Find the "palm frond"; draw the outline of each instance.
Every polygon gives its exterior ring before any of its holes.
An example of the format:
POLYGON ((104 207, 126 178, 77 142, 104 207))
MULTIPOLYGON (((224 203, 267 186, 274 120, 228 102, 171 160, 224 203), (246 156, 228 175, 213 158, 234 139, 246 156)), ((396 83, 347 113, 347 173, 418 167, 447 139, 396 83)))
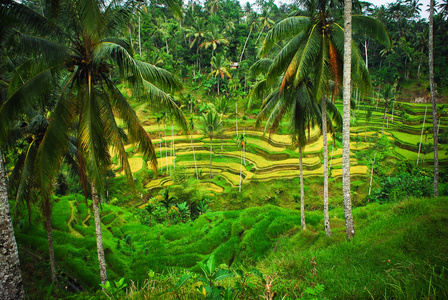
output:
POLYGON ((140 61, 136 60, 135 62, 144 80, 148 81, 157 86, 161 89, 167 92, 171 93, 179 91, 183 89, 182 83, 178 80, 169 72, 163 69, 147 63, 140 61))
POLYGON ((278 41, 293 37, 298 34, 311 23, 310 18, 302 16, 296 16, 294 17, 290 17, 283 20, 276 24, 268 33, 265 38, 262 50, 261 51, 262 56, 265 56, 278 41))
POLYGON ((269 69, 273 62, 273 60, 269 58, 264 58, 257 61, 251 66, 249 70, 252 77, 255 78, 259 75, 263 73, 267 73, 269 69))
POLYGON ((321 41, 321 46, 320 44, 321 51, 319 52, 318 59, 316 59, 315 74, 313 82, 314 94, 316 99, 320 100, 324 94, 328 91, 329 79, 330 72, 329 67, 330 60, 329 59, 329 40, 324 36, 322 36, 321 41))
POLYGON ((110 98, 112 106, 115 110, 120 118, 123 119, 128 129, 129 134, 131 137, 132 141, 137 143, 138 148, 143 154, 145 158, 149 160, 153 169, 157 171, 157 159, 154 147, 150 138, 148 134, 144 129, 134 111, 130 106, 126 99, 117 88, 109 79, 105 78, 106 83, 108 88, 112 95, 112 97, 110 98))
MULTIPOLYGON (((48 198, 52 189, 52 185, 59 171, 60 164, 64 153, 68 145, 68 134, 71 127, 74 116, 75 110, 71 104, 71 100, 70 96, 63 93, 58 102, 51 116, 49 125, 46 131, 43 139, 39 147, 36 160, 36 165, 35 169, 37 182, 44 199, 48 198)), ((69 80, 67 84, 68 84, 72 81, 69 80)))
POLYGON ((290 41, 289 41, 275 57, 269 70, 267 75, 268 79, 268 85, 274 83, 276 77, 280 76, 284 71, 286 67, 291 64, 291 60, 298 59, 294 57, 298 57, 303 49, 303 41, 306 37, 306 32, 302 31, 290 41))
POLYGON ((319 54, 319 44, 322 38, 319 25, 314 24, 309 34, 305 44, 303 46, 303 50, 298 58, 298 63, 296 75, 295 80, 296 83, 306 78, 308 73, 313 69, 314 65, 315 59, 319 54))
POLYGON ((77 0, 75 2, 76 10, 78 13, 77 17, 79 18, 79 21, 86 30, 87 32, 94 33, 99 37, 101 32, 105 27, 106 22, 105 21, 103 12, 106 8, 105 2, 102 0, 77 0))
POLYGON ((375 39, 382 44, 385 48, 389 49, 392 44, 391 38, 385 26, 378 20, 368 16, 354 15, 352 17, 352 22, 354 31, 358 33, 364 34, 371 37, 375 39))
MULTIPOLYGON (((25 204, 25 202, 30 201, 29 196, 30 191, 32 187, 34 180, 34 172, 35 162, 38 146, 34 142, 29 145, 26 151, 23 167, 21 170, 20 175, 19 181, 17 183, 17 187, 15 195, 15 204, 16 208, 20 206, 25 204)), ((16 209, 15 212, 19 210, 16 209)))
POLYGON ((49 84, 52 79, 51 69, 45 69, 31 77, 18 88, 14 91, 10 91, 7 99, 0 108, 0 144, 4 144, 6 142, 8 125, 12 123, 15 119, 15 117, 21 113, 31 105, 35 99, 45 94, 48 90, 49 84))
POLYGON ((110 146, 117 152, 129 184, 134 188, 134 184, 131 170, 129 162, 127 158, 127 154, 124 145, 122 133, 116 122, 113 114, 113 110, 110 104, 112 100, 109 98, 107 93, 103 93, 102 97, 98 97, 99 103, 101 107, 103 107, 101 115, 104 133, 104 135, 110 146))
POLYGON ((180 108, 176 103, 172 97, 166 94, 160 90, 148 81, 144 80, 143 82, 146 95, 150 101, 150 106, 155 107, 162 108, 168 111, 172 117, 173 117, 186 135, 188 132, 188 123, 185 116, 180 108))

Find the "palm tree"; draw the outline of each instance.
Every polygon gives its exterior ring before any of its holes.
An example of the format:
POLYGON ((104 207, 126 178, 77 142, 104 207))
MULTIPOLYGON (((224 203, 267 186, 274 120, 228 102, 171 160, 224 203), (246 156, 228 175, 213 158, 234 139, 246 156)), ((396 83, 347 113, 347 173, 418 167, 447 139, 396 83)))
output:
POLYGON ((209 77, 212 76, 216 78, 217 78, 217 85, 218 97, 220 93, 219 76, 223 81, 226 75, 228 78, 232 78, 231 73, 230 75, 228 67, 230 62, 226 59, 224 57, 221 53, 216 54, 218 55, 212 57, 211 62, 212 70, 210 74, 209 73, 209 77))
POLYGON ((195 168, 196 179, 198 180, 198 173, 196 159, 194 147, 193 141, 193 137, 192 135, 194 131, 195 126, 194 125, 194 119, 192 116, 190 119, 191 139, 191 145, 193 153, 194 162, 195 168))
POLYGON ((386 84, 383 89, 383 93, 382 94, 384 102, 384 111, 382 129, 382 135, 384 132, 384 127, 387 116, 387 110, 390 105, 395 99, 395 91, 393 86, 389 84, 386 84))
MULTIPOLYGON (((196 43, 197 47, 196 50, 196 54, 198 54, 200 48, 201 42, 204 37, 206 33, 206 21, 202 18, 195 18, 194 22, 191 27, 192 28, 188 29, 187 37, 190 38, 194 37, 193 41, 191 41, 190 46, 190 50, 196 43)), ((200 60, 198 59, 195 61, 199 71, 200 71, 200 60)))
POLYGON ((260 28, 260 32, 258 36, 257 37, 255 44, 257 44, 259 39, 261 36, 261 35, 265 29, 269 29, 276 23, 271 19, 270 18, 270 10, 266 9, 263 9, 262 14, 257 18, 257 22, 260 28))
MULTIPOLYGON (((27 204, 29 223, 31 227, 31 203, 33 200, 33 195, 39 192, 38 185, 36 184, 35 171, 37 153, 49 123, 47 119, 38 113, 29 124, 25 123, 20 123, 20 127, 11 129, 12 134, 24 140, 20 142, 22 149, 9 179, 9 189, 15 200, 15 207, 14 211, 17 216, 20 205, 27 204)), ((43 197, 41 202, 44 218, 45 216, 44 226, 47 232, 48 243, 50 262, 51 275, 53 283, 57 282, 56 266, 54 253, 51 218, 51 206, 49 197, 43 197)), ((47 196, 50 193, 42 193, 47 196)), ((72 145, 71 149, 76 148, 72 145)))
MULTIPOLYGON (((279 88, 274 90, 271 94, 267 96, 263 103, 260 113, 257 119, 257 125, 263 119, 268 118, 265 129, 265 134, 269 125, 271 128, 271 132, 277 130, 283 117, 289 119, 289 130, 294 146, 298 147, 299 151, 299 158, 301 213, 301 225, 302 229, 306 229, 305 216, 304 212, 305 206, 305 200, 303 174, 303 165, 302 161, 303 153, 306 143, 306 132, 307 124, 314 119, 321 120, 321 112, 313 96, 311 82, 308 80, 302 82, 296 88, 292 85, 285 87, 283 91, 279 94, 279 88)), ((321 122, 319 125, 322 126, 321 122)))
POLYGON ((204 134, 209 136, 210 142, 210 178, 214 177, 213 176, 212 171, 212 144, 213 138, 215 134, 219 134, 222 128, 222 121, 219 114, 217 112, 213 111, 209 111, 207 114, 203 113, 202 118, 202 130, 204 134))
POLYGON ((217 49, 218 45, 222 44, 226 45, 229 44, 229 40, 225 38, 218 27, 213 24, 209 27, 209 29, 205 34, 203 39, 204 41, 200 44, 199 48, 203 48, 207 49, 212 46, 212 56, 214 56, 214 51, 217 49))
MULTIPOLYGON (((268 33, 265 39, 262 51, 263 56, 267 55, 274 46, 280 41, 287 40, 286 44, 276 56, 267 75, 267 84, 272 85, 280 75, 281 79, 280 93, 289 83, 298 86, 304 79, 309 77, 313 79, 313 89, 314 99, 322 102, 322 131, 324 139, 324 210, 327 235, 330 235, 328 213, 328 168, 327 129, 327 116, 325 95, 330 93, 330 79, 334 82, 332 93, 334 99, 338 94, 341 76, 342 56, 344 52, 344 30, 337 22, 334 12, 341 8, 338 1, 313 0, 302 3, 308 12, 309 16, 297 14, 287 18, 276 24, 268 33)), ((354 29, 359 29, 362 33, 372 35, 385 45, 390 45, 390 38, 383 25, 376 20, 366 16, 353 16, 353 23, 354 29)), ((351 71, 354 83, 360 86, 361 90, 366 90, 370 85, 370 78, 364 62, 363 62, 360 51, 355 44, 352 44, 352 62, 351 71)))
MULTIPOLYGON (((438 148, 438 139, 437 118, 437 111, 435 94, 434 77, 434 10, 435 0, 430 0, 429 31, 429 67, 430 91, 432 107, 433 126, 434 152, 434 196, 438 198, 439 192, 438 184, 439 182, 439 171, 438 148)), ((447 10, 446 0, 445 4, 442 8, 442 13, 445 14, 447 10)))
MULTIPOLYGON (((257 84, 250 94, 250 97, 262 97, 267 91, 271 91, 265 98, 255 126, 259 126, 262 120, 268 119, 265 126, 264 135, 270 125, 270 132, 277 130, 284 116, 290 120, 289 125, 289 130, 294 146, 297 146, 299 150, 299 160, 301 199, 301 223, 302 229, 306 229, 305 214, 304 215, 305 201, 303 174, 302 152, 306 144, 306 129, 308 124, 313 123, 316 118, 320 127, 322 124, 318 122, 322 120, 317 101, 315 101, 312 91, 312 84, 310 80, 304 80, 296 87, 289 85, 280 92, 280 80, 277 84, 277 88, 270 89, 266 84, 266 79, 257 84)), ((273 62, 271 59, 261 59, 252 66, 250 71, 253 77, 257 77, 261 73, 269 72, 268 71, 273 62)), ((335 106, 329 103, 332 110, 336 110, 335 106)))
MULTIPOLYGON (((157 165, 156 154, 150 138, 142 126, 135 113, 122 94, 110 78, 111 67, 116 67, 119 77, 133 85, 137 94, 143 99, 154 101, 154 108, 165 106, 176 118, 183 128, 187 128, 183 113, 168 94, 181 89, 182 85, 167 71, 146 63, 133 59, 133 49, 125 39, 111 37, 125 27, 136 8, 129 4, 118 5, 114 2, 104 2, 73 0, 60 7, 53 16, 52 26, 45 36, 40 30, 36 36, 22 34, 22 40, 27 46, 29 53, 34 56, 33 61, 19 69, 11 80, 9 96, 0 111, 0 131, 7 127, 18 113, 25 110, 37 99, 41 96, 48 86, 53 86, 55 73, 63 79, 63 83, 57 87, 61 92, 51 116, 50 123, 40 145, 37 155, 35 175, 44 198, 49 196, 50 188, 58 172, 62 157, 66 150, 71 124, 77 123, 76 134, 79 156, 91 183, 101 280, 104 285, 107 280, 102 242, 98 194, 104 194, 104 174, 111 161, 110 151, 111 147, 118 154, 128 179, 132 185, 133 180, 125 149, 121 131, 115 120, 115 116, 123 119, 128 133, 132 141, 136 143, 155 170, 157 165)), ((22 5, 13 2, 1 6, 2 14, 14 15, 19 21, 22 5)), ((36 14, 35 19, 41 20, 46 18, 36 14)))
MULTIPOLYGON (((230 109, 228 102, 226 97, 220 97, 217 102, 216 107, 215 105, 216 110, 219 114, 222 121, 223 121, 223 123, 226 118, 226 116, 230 109)), ((224 131, 222 131, 221 138, 221 150, 223 150, 223 135, 224 131)))
POLYGON ((249 39, 252 32, 258 25, 256 17, 256 14, 252 14, 248 16, 246 24, 247 23, 249 27, 249 33, 244 44, 241 55, 239 61, 240 65, 247 45, 249 39))
POLYGON ((166 210, 166 216, 167 226, 170 226, 169 219, 169 213, 170 213, 172 209, 176 209, 173 204, 176 199, 177 201, 177 197, 173 196, 170 196, 169 192, 169 188, 167 188, 162 194, 163 199, 160 202, 163 208, 164 207, 166 210))

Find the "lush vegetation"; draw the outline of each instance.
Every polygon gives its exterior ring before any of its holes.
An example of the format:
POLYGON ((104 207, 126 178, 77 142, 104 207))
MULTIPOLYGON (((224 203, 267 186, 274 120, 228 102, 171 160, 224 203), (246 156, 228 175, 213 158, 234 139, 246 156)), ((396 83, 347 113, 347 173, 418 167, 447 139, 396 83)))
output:
POLYGON ((435 81, 437 85, 440 180, 439 197, 433 197, 434 144, 432 110, 428 100, 428 21, 419 15, 425 9, 416 1, 398 1, 379 7, 363 2, 354 7, 354 18, 350 149, 351 197, 356 236, 348 242, 345 233, 341 123, 342 103, 343 2, 333 1, 306 1, 278 6, 272 1, 258 1, 252 5, 229 0, 181 3, 177 1, 155 2, 109 2, 66 0, 48 2, 26 1, 20 4, 1 0, 0 61, 0 154, 4 159, 9 200, 26 294, 29 299, 153 299, 364 299, 368 298, 427 299, 447 299, 448 207, 448 113, 443 104, 447 99, 446 3, 440 4, 435 19, 435 81), (329 190, 327 203, 323 186, 327 162, 329 190), (328 139, 328 156, 322 145, 328 139), (331 238, 325 232, 331 225, 331 238))

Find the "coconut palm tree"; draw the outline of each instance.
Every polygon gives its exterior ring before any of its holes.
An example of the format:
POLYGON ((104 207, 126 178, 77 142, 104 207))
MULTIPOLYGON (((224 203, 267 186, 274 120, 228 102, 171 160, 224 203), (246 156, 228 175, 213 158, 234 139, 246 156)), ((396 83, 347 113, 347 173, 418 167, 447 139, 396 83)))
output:
POLYGON ((218 55, 212 57, 211 62, 212 70, 208 77, 212 76, 216 78, 217 78, 217 86, 218 96, 220 95, 220 91, 219 78, 220 76, 223 81, 226 75, 228 78, 232 78, 228 68, 229 66, 229 61, 226 59, 224 57, 221 53, 216 54, 218 55))
POLYGON ((393 86, 389 84, 386 84, 383 89, 382 98, 383 96, 384 106, 383 122, 382 127, 382 135, 384 132, 384 127, 387 116, 387 110, 388 108, 395 99, 395 90, 393 86))
MULTIPOLYGON (((217 102, 215 106, 216 110, 219 114, 222 121, 223 121, 223 123, 226 118, 226 116, 230 109, 230 107, 228 104, 227 98, 225 97, 220 97, 217 102)), ((221 134, 221 150, 223 150, 223 135, 224 131, 222 131, 221 134)))
POLYGON ((209 136, 210 142, 210 178, 214 177, 213 176, 212 171, 212 145, 213 137, 217 134, 219 134, 222 129, 222 121, 220 115, 215 111, 209 111, 207 114, 203 113, 202 118, 202 130, 204 134, 209 136))
POLYGON ((208 49, 210 46, 212 49, 212 56, 214 56, 214 52, 220 44, 226 45, 229 44, 229 40, 224 37, 220 30, 216 25, 212 24, 213 25, 210 25, 209 29, 205 34, 203 38, 203 42, 200 44, 199 48, 203 48, 208 49))
MULTIPOLYGON (((323 125, 319 122, 322 120, 319 106, 317 101, 315 101, 312 89, 312 84, 310 80, 303 81, 300 85, 296 87, 289 85, 280 92, 280 81, 278 82, 277 87, 272 89, 266 86, 266 79, 258 83, 251 92, 250 97, 258 97, 265 94, 267 89, 271 91, 265 98, 255 125, 259 126, 262 120, 267 119, 264 132, 265 134, 269 126, 271 132, 277 130, 281 121, 285 116, 289 121, 289 130, 294 146, 297 146, 299 150, 299 160, 301 199, 301 223, 302 229, 306 229, 305 214, 304 215, 305 201, 303 174, 302 152, 306 144, 306 130, 309 123, 314 123, 316 119, 319 126, 323 125)), ((256 77, 260 73, 267 72, 272 64, 272 60, 266 59, 262 59, 254 64, 251 68, 252 76, 256 77)), ((338 109, 330 102, 327 102, 334 112, 338 109)))
POLYGON ((249 14, 246 22, 249 27, 249 33, 245 41, 242 51, 239 61, 239 63, 241 63, 246 47, 252 31, 258 27, 258 23, 257 20, 255 12, 254 14, 249 14))
POLYGON ((260 29, 259 35, 257 37, 255 44, 257 44, 261 36, 265 29, 269 29, 268 30, 276 23, 271 19, 270 18, 270 10, 264 8, 261 14, 257 19, 257 24, 259 25, 260 29))
MULTIPOLYGON (((63 154, 67 148, 71 124, 77 123, 76 134, 79 156, 90 180, 97 238, 98 255, 100 266, 101 281, 104 285, 107 280, 101 232, 101 224, 99 214, 99 195, 104 194, 104 174, 111 162, 110 148, 117 152, 130 184, 133 182, 130 166, 127 160, 122 132, 115 120, 115 116, 123 119, 128 133, 132 142, 136 142, 139 149, 155 170, 157 165, 155 150, 149 136, 143 128, 135 113, 123 95, 111 79, 110 73, 116 68, 119 78, 134 86, 134 92, 143 99, 149 100, 154 108, 165 106, 180 123, 183 128, 187 128, 187 123, 181 111, 169 94, 181 89, 182 85, 169 72, 149 64, 133 59, 133 49, 125 39, 112 37, 119 34, 129 21, 135 9, 132 3, 100 2, 89 0, 68 0, 56 10, 47 10, 52 12, 51 30, 24 33, 20 36, 22 44, 27 46, 28 53, 33 56, 33 60, 21 67, 11 79, 8 98, 0 109, 0 131, 8 127, 14 117, 20 112, 25 110, 44 93, 48 86, 54 86, 54 77, 62 78, 62 83, 58 87, 60 95, 50 119, 50 123, 43 138, 37 153, 36 168, 36 175, 41 192, 48 193, 58 172, 63 154)), ((22 5, 12 2, 1 6, 1 14, 11 16, 20 20, 22 5)), ((35 20, 47 20, 46 16, 36 14, 35 20)))
MULTIPOLYGON (((330 94, 330 79, 334 82, 331 94, 333 98, 337 96, 341 84, 342 72, 342 56, 344 52, 344 30, 338 22, 340 14, 335 13, 342 8, 340 1, 312 0, 302 2, 306 9, 308 15, 303 15, 299 12, 279 22, 267 33, 261 53, 265 57, 278 42, 285 41, 285 45, 276 56, 267 74, 267 85, 275 84, 277 77, 281 76, 280 92, 290 84, 297 86, 306 78, 312 78, 314 99, 321 101, 324 151, 324 212, 328 211, 328 159, 327 136, 327 116, 325 95, 330 94)), ((353 16, 353 28, 358 30, 362 33, 373 36, 386 46, 390 46, 390 38, 383 25, 375 19, 365 16, 353 16)), ((352 62, 351 71, 353 78, 353 83, 359 86, 361 90, 366 90, 370 85, 370 78, 360 51, 356 45, 352 43, 352 62)), ((330 235, 328 214, 325 213, 326 234, 330 235)))

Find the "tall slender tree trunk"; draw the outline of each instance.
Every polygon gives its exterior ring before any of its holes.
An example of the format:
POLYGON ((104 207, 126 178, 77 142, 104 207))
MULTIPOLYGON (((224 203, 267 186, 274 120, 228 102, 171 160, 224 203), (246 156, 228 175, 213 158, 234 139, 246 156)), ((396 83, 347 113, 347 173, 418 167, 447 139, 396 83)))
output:
POLYGON ((323 198, 324 206, 324 219, 326 236, 329 237, 331 236, 330 222, 329 219, 329 210, 328 187, 328 154, 327 131, 327 122, 326 101, 325 97, 322 97, 322 125, 323 141, 324 163, 324 200, 323 198))
POLYGON ((238 130, 238 119, 237 104, 237 100, 235 100, 235 104, 236 110, 235 114, 236 116, 236 134, 237 136, 236 135, 237 141, 239 137, 238 130))
POLYGON ((55 285, 57 281, 56 269, 56 266, 54 252, 52 233, 51 214, 51 209, 50 204, 48 199, 44 199, 44 212, 46 221, 45 222, 45 226, 47 233, 48 244, 49 250, 50 265, 52 281, 55 285))
POLYGON ((256 40, 255 45, 257 45, 259 38, 260 40, 261 35, 263 32, 264 27, 260 29, 260 32, 256 40))
POLYGON ((430 84, 430 89, 431 99, 433 114, 433 127, 434 149, 434 195, 436 198, 439 194, 439 190, 438 186, 439 182, 439 171, 438 148, 438 139, 437 118, 437 111, 435 94, 434 79, 434 46, 433 42, 434 34, 434 0, 430 0, 430 6, 429 27, 430 25, 429 34, 429 62, 430 84))
POLYGON ((6 176, 3 163, 2 154, 0 150, 0 226, 1 230, 0 239, 0 299, 25 299, 25 294, 24 292, 20 266, 18 250, 14 234, 11 216, 6 185, 6 176))
POLYGON ((173 165, 174 171, 176 166, 175 161, 175 151, 174 134, 174 127, 173 127, 174 125, 172 120, 172 155, 173 165))
POLYGON ((305 230, 306 228, 305 215, 304 210, 305 212, 305 202, 303 175, 302 153, 302 148, 303 147, 299 146, 299 159, 300 179, 300 196, 301 214, 301 224, 302 230, 305 230))
POLYGON ((139 51, 140 59, 142 59, 141 57, 142 53, 141 48, 141 17, 139 13, 138 20, 138 31, 139 47, 139 51))
POLYGON ((160 163, 161 173, 163 173, 163 158, 162 143, 162 138, 163 140, 162 136, 163 137, 161 133, 160 135, 160 141, 159 145, 160 149, 160 163))
POLYGON ((368 126, 368 122, 366 118, 365 134, 365 137, 364 138, 366 143, 366 135, 368 126))
POLYGON ((210 178, 214 177, 213 176, 212 171, 212 136, 210 136, 210 178))
POLYGON ((373 162, 372 160, 371 175, 369 187, 369 195, 371 194, 371 190, 373 179, 374 165, 376 158, 377 152, 375 152, 373 162))
POLYGON ((195 156, 195 152, 193 142, 192 135, 191 138, 191 143, 193 154, 195 169, 197 181, 199 179, 198 176, 197 165, 195 156))
POLYGON ((92 184, 92 198, 95 223, 96 236, 98 257, 101 283, 106 285, 107 280, 107 276, 105 258, 103 247, 102 233, 101 228, 101 222, 99 206, 99 198, 97 192, 93 183, 92 184))
POLYGON ((346 235, 348 240, 354 237, 355 231, 352 212, 350 174, 350 107, 351 85, 351 59, 352 27, 352 0, 345 0, 344 19, 344 54, 343 77, 343 160, 342 164, 343 174, 343 190, 344 208, 346 231, 346 235))
POLYGON ((426 104, 424 119, 423 121, 421 135, 420 142, 418 150, 417 163, 416 161, 417 166, 419 162, 419 157, 421 152, 422 140, 424 131, 425 121, 426 121, 427 109, 428 108, 426 104))
POLYGON ((244 45, 243 48, 240 58, 239 63, 240 65, 245 51, 245 49, 246 47, 252 31, 253 29, 252 25, 251 27, 250 25, 250 31, 247 37, 244 45))
POLYGON ((386 117, 387 111, 387 101, 385 104, 385 108, 383 118, 382 130, 382 134, 384 134, 384 127, 386 119, 387 115, 386 117))
POLYGON ((242 176, 243 160, 243 148, 245 147, 242 147, 241 152, 240 172, 240 176, 239 191, 241 194, 242 186, 242 176))

